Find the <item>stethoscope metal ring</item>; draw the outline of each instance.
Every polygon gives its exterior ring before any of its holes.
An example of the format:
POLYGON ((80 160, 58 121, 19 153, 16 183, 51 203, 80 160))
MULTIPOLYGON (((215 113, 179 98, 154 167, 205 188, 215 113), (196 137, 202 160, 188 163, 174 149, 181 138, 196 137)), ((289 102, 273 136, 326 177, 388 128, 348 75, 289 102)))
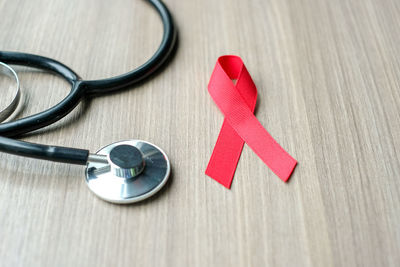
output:
POLYGON ((14 79, 16 83, 16 88, 15 93, 12 100, 4 109, 0 110, 0 122, 4 121, 5 120, 11 116, 17 108, 21 98, 20 82, 17 73, 8 65, 2 62, 0 62, 0 73, 2 73, 14 78, 14 79))

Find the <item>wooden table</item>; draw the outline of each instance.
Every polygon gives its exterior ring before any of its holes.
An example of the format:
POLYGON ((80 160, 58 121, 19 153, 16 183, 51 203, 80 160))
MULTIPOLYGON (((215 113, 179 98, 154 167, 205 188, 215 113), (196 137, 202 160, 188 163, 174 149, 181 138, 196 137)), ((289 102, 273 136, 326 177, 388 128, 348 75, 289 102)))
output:
MULTIPOLYGON (((147 140, 161 146, 169 156, 173 167, 172 179, 165 190, 150 200, 136 205, 122 206, 106 203, 89 192, 84 183, 84 167, 33 160, 4 154, 0 155, 0 266, 373 266, 400 266, 400 0, 218 0, 166 1, 179 28, 179 48, 173 60, 164 71, 146 83, 121 92, 85 101, 75 112, 51 126, 22 138, 33 142, 86 148, 94 151, 114 141, 133 138, 147 140), (203 174, 224 118, 208 94, 207 84, 217 57, 224 54, 236 54, 243 58, 258 87, 259 95, 257 117, 279 143, 300 162, 289 183, 285 184, 245 145, 231 191, 203 174)), ((158 46, 162 30, 158 16, 145 1, 119 0, 81 0, 57 1, 1 0, 0 5, 0 45, 2 50, 23 51, 52 57, 70 66, 83 77, 92 79, 112 76, 131 70, 149 58, 158 46)), ((68 93, 70 87, 57 76, 18 67, 27 105, 20 116, 32 114, 54 105, 68 93)))

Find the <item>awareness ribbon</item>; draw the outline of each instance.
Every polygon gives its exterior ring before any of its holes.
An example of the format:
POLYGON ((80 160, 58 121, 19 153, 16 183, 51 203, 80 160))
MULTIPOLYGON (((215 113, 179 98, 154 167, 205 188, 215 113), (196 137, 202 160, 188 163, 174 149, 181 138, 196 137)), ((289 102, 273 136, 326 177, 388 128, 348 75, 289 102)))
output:
POLYGON ((272 137, 259 122, 253 113, 256 105, 257 95, 257 89, 241 58, 237 56, 228 55, 220 57, 217 62, 209 82, 208 91, 216 104, 225 116, 223 124, 205 173, 229 189, 231 184, 242 149, 245 142, 279 178, 286 182, 295 168, 297 161, 288 154, 272 137), (232 81, 236 80, 236 84, 232 81))

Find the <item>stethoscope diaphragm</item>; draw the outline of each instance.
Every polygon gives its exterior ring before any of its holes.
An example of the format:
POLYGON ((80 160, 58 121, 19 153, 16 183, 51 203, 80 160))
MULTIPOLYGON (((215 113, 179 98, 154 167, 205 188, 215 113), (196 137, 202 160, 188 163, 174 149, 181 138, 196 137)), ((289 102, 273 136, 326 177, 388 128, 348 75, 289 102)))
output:
POLYGON ((137 202, 149 198, 160 190, 166 183, 170 174, 170 165, 167 155, 159 148, 151 143, 139 140, 129 140, 114 143, 104 147, 98 151, 95 155, 91 155, 86 168, 86 182, 90 190, 101 199, 114 203, 125 204, 137 202))

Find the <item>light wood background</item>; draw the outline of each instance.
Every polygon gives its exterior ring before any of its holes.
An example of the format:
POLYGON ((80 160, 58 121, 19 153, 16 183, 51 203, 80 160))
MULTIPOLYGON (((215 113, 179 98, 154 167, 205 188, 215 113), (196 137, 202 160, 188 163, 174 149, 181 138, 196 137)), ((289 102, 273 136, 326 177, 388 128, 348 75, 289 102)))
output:
MULTIPOLYGON (((129 90, 87 101, 69 116, 52 126, 23 138, 30 141, 85 148, 94 151, 114 141, 133 138, 147 140, 161 146, 169 155, 173 168, 173 177, 166 189, 150 200, 136 205, 124 206, 110 204, 96 198, 87 188, 84 181, 84 167, 53 163, 0 154, 0 266, 329 266, 400 266, 400 0, 194 0, 188 1, 166 0, 179 28, 179 48, 173 61, 164 71, 146 83, 129 90), (216 140, 223 118, 208 94, 206 87, 217 57, 224 54, 237 54, 243 58, 259 90, 257 117, 268 130, 299 163, 288 185, 279 180, 246 145, 230 191, 203 174, 216 140)), ((157 15, 144 0, 79 0, 59 1, 0 0, 0 49, 22 51, 53 57, 70 66, 83 77, 92 79, 116 75, 138 66, 151 56, 160 41, 162 27, 157 15)), ((21 115, 26 116, 50 107, 62 99, 69 90, 67 83, 52 75, 18 68, 27 104, 21 115)))

